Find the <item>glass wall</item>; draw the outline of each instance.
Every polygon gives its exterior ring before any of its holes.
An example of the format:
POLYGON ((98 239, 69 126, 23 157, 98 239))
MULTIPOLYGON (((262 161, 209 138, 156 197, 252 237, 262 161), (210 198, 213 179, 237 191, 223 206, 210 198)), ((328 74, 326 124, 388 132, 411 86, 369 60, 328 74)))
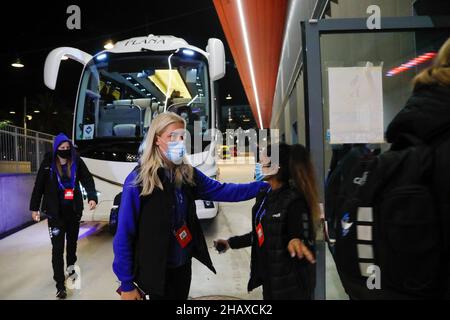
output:
MULTIPOLYGON (((343 68, 347 70, 353 67, 361 67, 372 66, 381 68, 382 94, 382 110, 383 130, 385 131, 392 119, 404 106, 412 91, 412 81, 419 72, 430 65, 431 59, 394 75, 390 71, 422 55, 436 53, 445 40, 450 36, 450 31, 430 31, 383 33, 357 33, 335 34, 325 34, 321 36, 321 51, 322 73, 324 129, 325 153, 325 172, 328 169, 332 153, 331 146, 328 140, 330 125, 330 68, 343 68)), ((383 150, 388 148, 388 144, 380 144, 383 150)))

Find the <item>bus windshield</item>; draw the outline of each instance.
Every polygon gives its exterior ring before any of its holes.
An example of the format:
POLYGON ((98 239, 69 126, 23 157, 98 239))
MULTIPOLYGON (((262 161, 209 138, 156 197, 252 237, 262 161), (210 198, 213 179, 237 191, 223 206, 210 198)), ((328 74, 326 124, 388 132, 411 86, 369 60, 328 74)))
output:
POLYGON ((98 55, 86 66, 81 80, 75 118, 75 141, 82 155, 97 158, 111 158, 108 153, 115 154, 118 161, 132 161, 130 155, 136 154, 140 143, 147 132, 153 118, 160 113, 166 110, 177 112, 185 118, 188 130, 193 138, 194 122, 200 122, 203 133, 210 127, 210 103, 207 59, 200 54, 190 50, 180 50, 176 52, 151 52, 147 51, 136 53, 105 53, 98 55), (189 51, 189 56, 184 52, 189 51))

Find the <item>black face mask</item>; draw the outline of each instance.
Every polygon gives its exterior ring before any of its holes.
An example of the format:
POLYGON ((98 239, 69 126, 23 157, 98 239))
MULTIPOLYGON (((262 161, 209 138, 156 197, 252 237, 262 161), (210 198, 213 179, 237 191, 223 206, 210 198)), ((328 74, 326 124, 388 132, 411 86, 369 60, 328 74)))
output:
POLYGON ((57 150, 57 155, 62 158, 65 159, 71 158, 71 152, 73 152, 69 149, 70 150, 57 150))

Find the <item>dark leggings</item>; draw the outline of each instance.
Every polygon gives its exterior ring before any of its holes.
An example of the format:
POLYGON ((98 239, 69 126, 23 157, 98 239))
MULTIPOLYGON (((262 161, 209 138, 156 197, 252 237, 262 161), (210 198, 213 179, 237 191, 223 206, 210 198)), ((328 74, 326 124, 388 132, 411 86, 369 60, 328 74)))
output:
POLYGON ((164 295, 150 294, 149 296, 150 300, 187 300, 188 298, 190 287, 192 275, 191 265, 191 261, 182 266, 177 268, 166 268, 165 291, 164 295))
POLYGON ((264 285, 263 283, 263 300, 312 300, 314 299, 314 295, 312 291, 301 288, 289 290, 291 291, 286 292, 282 295, 274 295, 270 287, 266 282, 264 285))
POLYGON ((53 219, 48 220, 49 231, 52 244, 52 265, 54 274, 53 278, 56 282, 57 289, 61 289, 64 288, 65 277, 64 268, 64 246, 66 241, 66 262, 67 266, 74 265, 77 260, 76 252, 80 223, 75 213, 71 214, 66 212, 63 218, 53 219))

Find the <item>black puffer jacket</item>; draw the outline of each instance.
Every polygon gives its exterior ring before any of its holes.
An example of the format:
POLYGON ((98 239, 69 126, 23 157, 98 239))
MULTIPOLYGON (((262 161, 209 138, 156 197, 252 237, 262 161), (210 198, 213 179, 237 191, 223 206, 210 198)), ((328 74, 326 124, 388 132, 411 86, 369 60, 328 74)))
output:
POLYGON ((310 217, 309 210, 303 195, 286 186, 269 193, 263 207, 267 210, 261 221, 265 239, 263 245, 259 248, 255 225, 255 216, 266 194, 264 190, 256 197, 256 202, 252 210, 252 232, 241 236, 232 237, 228 240, 231 248, 236 249, 251 246, 251 272, 247 290, 250 291, 264 284, 264 290, 270 289, 269 298, 278 300, 303 299, 311 299, 315 285, 315 265, 311 264, 305 259, 291 258, 287 249, 289 241, 294 238, 301 238, 306 245, 314 252, 314 242, 315 236, 310 217))
MULTIPOLYGON (((60 198, 58 190, 58 182, 55 174, 52 174, 51 168, 52 166, 53 156, 51 152, 48 152, 45 156, 40 166, 36 179, 30 202, 30 211, 36 211, 40 210, 51 218, 60 218, 60 198)), ((84 162, 81 158, 76 157, 77 165, 77 169, 73 205, 73 209, 79 219, 81 218, 83 207, 83 200, 79 185, 79 181, 86 190, 88 201, 94 200, 97 204, 98 201, 93 178, 84 162)))
POLYGON ((433 187, 442 219, 442 230, 440 230, 446 255, 446 263, 442 267, 443 280, 442 281, 444 293, 447 299, 450 298, 450 133, 450 86, 432 85, 430 86, 421 86, 416 88, 404 108, 394 119, 388 127, 386 134, 387 141, 394 144, 399 143, 401 134, 407 133, 415 136, 421 139, 427 143, 432 143, 441 142, 436 149, 434 168, 433 187))

